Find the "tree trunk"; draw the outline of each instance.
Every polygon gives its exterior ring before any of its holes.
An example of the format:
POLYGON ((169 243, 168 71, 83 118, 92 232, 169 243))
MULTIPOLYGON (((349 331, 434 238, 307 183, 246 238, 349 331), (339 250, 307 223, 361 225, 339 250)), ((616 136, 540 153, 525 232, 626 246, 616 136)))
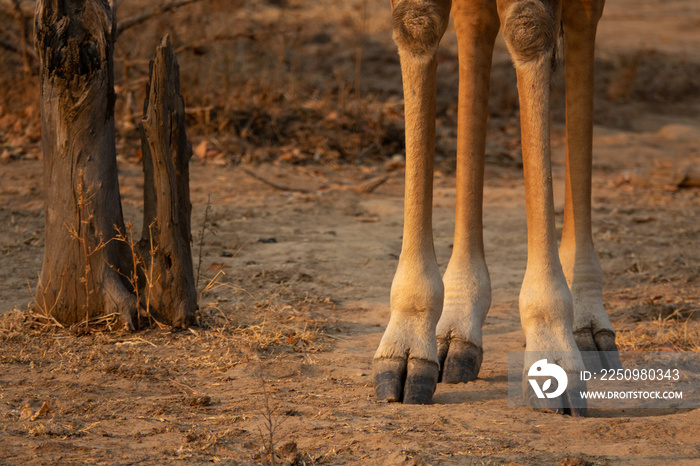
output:
POLYGON ((124 228, 117 174, 114 119, 113 50, 115 25, 113 8, 104 0, 38 0, 35 20, 36 44, 41 66, 42 139, 44 158, 46 197, 45 217, 46 235, 44 259, 36 294, 37 307, 61 322, 71 324, 116 312, 128 327, 132 327, 136 309, 136 301, 130 283, 119 271, 130 270, 126 243, 114 240, 118 230, 123 232, 124 228))
POLYGON ((193 152, 186 136, 184 100, 180 93, 179 68, 168 36, 165 36, 157 50, 155 60, 151 62, 150 82, 144 107, 144 117, 141 123, 142 146, 144 169, 144 220, 141 244, 142 256, 147 264, 146 291, 140 295, 142 304, 155 319, 163 319, 179 326, 187 325, 192 319, 197 307, 191 251, 191 229, 190 222, 191 206, 189 192, 189 162, 193 152))
POLYGON ((37 307, 61 323, 70 325, 106 315, 118 315, 129 329, 139 324, 139 305, 148 317, 169 325, 184 326, 191 322, 197 307, 190 244, 189 162, 192 150, 186 139, 184 101, 179 92, 179 71, 169 40, 165 38, 152 65, 151 81, 142 128, 145 180, 143 237, 136 246, 124 226, 118 182, 115 142, 114 111, 113 50, 115 29, 114 2, 105 0, 38 0, 36 16, 36 44, 41 66, 42 141, 44 153, 46 197, 45 220, 46 238, 44 260, 36 294, 37 307))

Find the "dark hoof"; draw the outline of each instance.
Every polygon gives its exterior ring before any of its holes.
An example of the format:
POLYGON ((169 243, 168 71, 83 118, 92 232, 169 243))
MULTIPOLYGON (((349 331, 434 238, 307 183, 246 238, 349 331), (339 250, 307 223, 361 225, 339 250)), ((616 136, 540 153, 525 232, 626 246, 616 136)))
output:
POLYGON ((403 403, 408 404, 429 404, 435 391, 438 379, 439 371, 438 365, 434 362, 420 359, 409 359, 408 366, 403 403))
POLYGON ((373 375, 375 392, 379 401, 402 402, 408 404, 429 404, 435 391, 439 371, 436 363, 420 359, 409 359, 407 363, 403 358, 381 358, 374 361, 373 375))
POLYGON ((622 366, 615 341, 615 333, 609 330, 602 330, 593 335, 589 329, 585 329, 574 332, 574 337, 578 348, 582 355, 583 360, 587 370, 593 372, 597 372, 603 369, 620 369, 622 366))
POLYGON ((565 392, 557 398, 538 398, 530 386, 527 380, 527 374, 523 384, 523 389, 525 396, 525 402, 527 407, 541 412, 568 415, 575 417, 585 417, 587 413, 587 402, 585 398, 582 398, 581 393, 586 391, 586 386, 585 382, 581 382, 576 375, 568 374, 569 383, 565 392))
POLYGON ((603 367, 609 369, 622 369, 622 364, 620 360, 617 346, 615 342, 615 333, 608 330, 600 330, 594 337, 603 367))
POLYGON ((458 383, 464 383, 475 380, 478 376, 483 358, 483 350, 474 344, 465 340, 458 338, 446 339, 438 338, 438 353, 441 366, 439 382, 451 384, 458 383))
POLYGON ((586 370, 593 372, 598 372, 603 368, 599 357, 597 353, 597 348, 592 335, 589 329, 585 329, 575 332, 574 333, 574 338, 584 363, 586 370))
POLYGON ((568 414, 574 417, 586 417, 587 413, 587 402, 585 398, 582 398, 581 393, 586 391, 586 385, 579 382, 574 387, 567 391, 566 395, 568 402, 568 406, 565 410, 564 414, 568 414))
POLYGON ((375 359, 373 365, 373 379, 376 396, 381 401, 398 402, 402 401, 404 384, 406 377, 406 360, 399 358, 383 358, 379 359, 375 359))

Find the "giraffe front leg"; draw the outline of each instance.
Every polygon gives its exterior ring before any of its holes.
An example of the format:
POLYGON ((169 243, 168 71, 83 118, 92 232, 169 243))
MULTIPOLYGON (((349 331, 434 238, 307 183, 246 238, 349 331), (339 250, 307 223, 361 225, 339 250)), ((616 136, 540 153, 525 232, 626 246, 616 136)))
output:
POLYGON ((448 23, 451 1, 447 0, 392 0, 394 38, 399 48, 404 88, 406 130, 406 173, 403 245, 398 267, 391 289, 391 318, 374 358, 374 386, 378 399, 422 404, 430 402, 437 383, 439 368, 437 354, 436 327, 443 305, 443 286, 434 252, 432 229, 432 192, 435 137, 435 117, 437 49, 448 23))
POLYGON ((580 394, 585 388, 576 376, 585 368, 573 336, 573 301, 558 257, 555 225, 551 174, 549 106, 551 72, 560 14, 560 3, 556 0, 503 0, 498 2, 504 37, 516 67, 519 94, 528 237, 528 263, 520 295, 520 308, 521 320, 526 339, 526 362, 523 377, 526 400, 531 407, 578 415, 585 414, 586 405, 580 394), (555 363, 565 371, 569 382, 564 392, 553 399, 539 400, 527 384, 529 368, 545 358, 548 364, 555 363))
POLYGON ((566 193, 563 234, 559 255, 573 296, 574 314, 574 334, 578 347, 584 354, 584 361, 590 370, 597 370, 601 368, 621 368, 615 340, 615 333, 603 305, 602 296, 603 276, 593 244, 591 225, 592 130, 593 124, 594 45, 598 20, 602 14, 604 0, 575 0, 564 3, 562 11, 562 21, 565 33, 566 75, 566 124, 567 148, 566 193))

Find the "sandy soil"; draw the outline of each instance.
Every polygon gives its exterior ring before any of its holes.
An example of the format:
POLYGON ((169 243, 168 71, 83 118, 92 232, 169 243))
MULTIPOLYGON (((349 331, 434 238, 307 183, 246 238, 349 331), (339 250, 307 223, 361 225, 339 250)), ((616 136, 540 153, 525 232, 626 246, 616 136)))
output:
MULTIPOLYGON (((484 328, 485 359, 477 382, 438 388, 433 406, 376 403, 371 383, 371 360, 389 316, 388 295, 401 244, 403 169, 400 157, 357 165, 343 163, 293 164, 278 161, 252 166, 233 165, 198 156, 191 167, 195 265, 200 254, 198 234, 205 233, 201 254, 201 326, 181 333, 159 328, 131 334, 104 330, 106 323, 72 331, 45 325, 17 310, 7 313, 0 324, 0 464, 256 463, 269 461, 270 435, 277 450, 277 461, 289 464, 696 464, 700 453, 698 410, 593 410, 585 420, 507 408, 507 354, 524 346, 516 302, 526 262, 526 237, 522 177, 512 116, 494 113, 491 118, 484 215, 486 255, 493 283, 493 304, 484 328), (367 183, 386 176, 388 180, 371 192, 362 192, 367 183), (248 171, 289 190, 281 190, 259 180, 248 171)), ((675 170, 700 164, 700 93, 695 72, 700 66, 697 1, 631 2, 610 0, 600 32, 601 75, 594 142, 594 233, 606 283, 604 298, 623 349, 699 349, 700 333, 696 312, 700 307, 699 189, 682 187, 675 170)), ((27 308, 43 254, 42 162, 22 157, 0 166, 0 312, 27 308)), ((437 162, 435 205, 436 252, 443 271, 450 256, 455 190, 450 153, 437 162)), ((125 217, 139 224, 142 182, 140 165, 123 160, 119 167, 125 217)), ((563 127, 555 109, 553 141, 554 172, 558 229, 563 211, 563 127)), ((512 83, 500 44, 494 93, 512 83)), ((446 37, 442 70, 454 69, 454 38, 446 37)), ((451 142, 450 107, 446 102, 440 132, 451 142)), ((386 29, 377 15, 367 28, 378 34, 386 29)), ((388 7, 378 9, 388 22, 388 7)))

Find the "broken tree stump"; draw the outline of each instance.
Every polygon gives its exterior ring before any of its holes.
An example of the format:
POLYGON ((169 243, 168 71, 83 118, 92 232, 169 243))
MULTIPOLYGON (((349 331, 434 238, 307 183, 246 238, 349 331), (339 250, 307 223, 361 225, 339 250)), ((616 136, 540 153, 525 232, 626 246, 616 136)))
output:
POLYGON ((36 7, 35 26, 36 44, 41 66, 41 105, 46 197, 45 210, 45 254, 35 297, 36 305, 46 314, 65 324, 72 324, 111 314, 118 314, 126 325, 131 327, 137 306, 131 285, 121 272, 130 268, 129 257, 126 244, 114 239, 124 226, 117 175, 114 116, 113 50, 115 25, 113 8, 104 0, 39 0, 36 7))
POLYGON ((141 244, 141 254, 146 266, 146 286, 140 297, 142 306, 157 320, 163 320, 173 325, 184 326, 191 322, 197 307, 191 248, 191 206, 189 190, 189 163, 193 151, 186 137, 184 100, 180 92, 179 68, 168 35, 162 39, 150 68, 150 78, 141 126, 144 178, 144 218, 141 244))
POLYGON ((35 296, 35 306, 47 316, 65 325, 87 323, 102 316, 117 316, 130 330, 140 325, 143 314, 161 323, 182 328, 192 322, 197 308, 191 253, 189 178, 188 167, 192 151, 186 137, 184 103, 179 91, 179 72, 169 39, 164 39, 151 66, 151 77, 142 128, 145 179, 143 236, 139 244, 134 244, 130 224, 124 224, 118 181, 115 144, 113 54, 116 27, 114 4, 105 0, 38 0, 35 21, 36 44, 41 65, 42 142, 44 154, 46 199, 45 216, 46 241, 43 264, 35 296))

